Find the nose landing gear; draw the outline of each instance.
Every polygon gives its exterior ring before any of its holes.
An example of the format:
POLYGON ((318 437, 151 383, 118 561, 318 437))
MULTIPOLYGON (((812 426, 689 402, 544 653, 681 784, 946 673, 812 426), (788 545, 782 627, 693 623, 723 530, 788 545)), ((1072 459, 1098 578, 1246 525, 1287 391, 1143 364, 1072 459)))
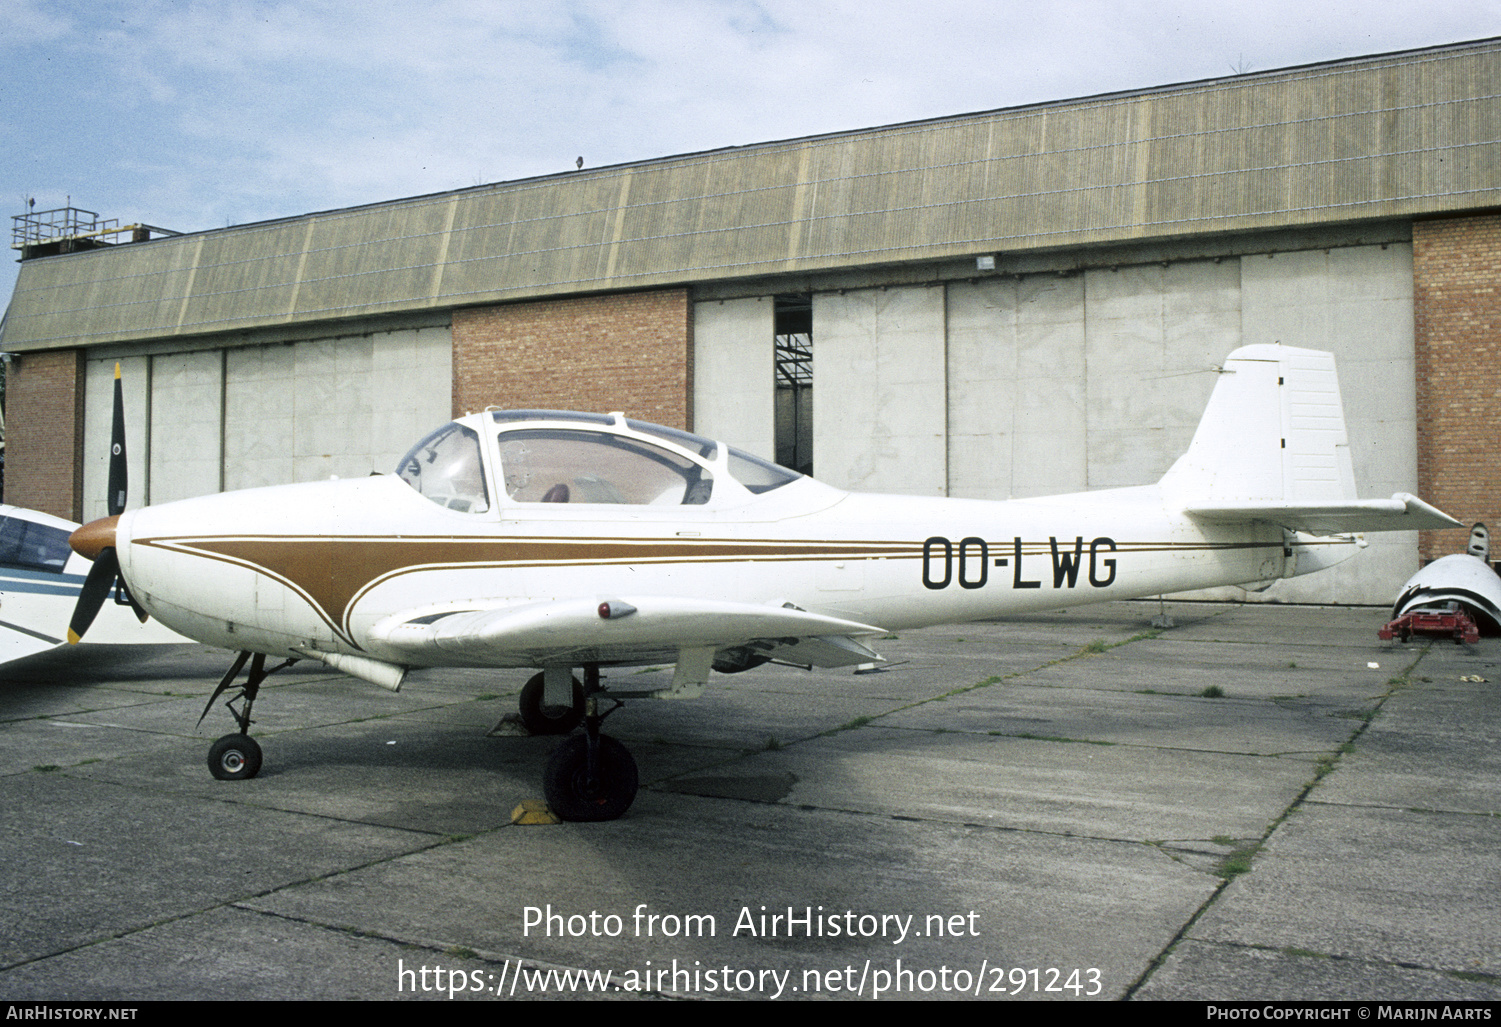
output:
POLYGON ((242 651, 210 697, 199 719, 200 725, 219 696, 229 689, 248 659, 251 665, 245 684, 224 704, 236 721, 238 732, 222 736, 214 742, 209 751, 207 761, 210 772, 216 779, 230 781, 251 779, 258 774, 263 764, 263 753, 258 743, 247 734, 252 723, 250 713, 261 684, 267 676, 295 663, 296 659, 289 659, 269 670, 265 668, 266 655, 242 651), (242 700, 244 705, 238 709, 235 704, 242 700))

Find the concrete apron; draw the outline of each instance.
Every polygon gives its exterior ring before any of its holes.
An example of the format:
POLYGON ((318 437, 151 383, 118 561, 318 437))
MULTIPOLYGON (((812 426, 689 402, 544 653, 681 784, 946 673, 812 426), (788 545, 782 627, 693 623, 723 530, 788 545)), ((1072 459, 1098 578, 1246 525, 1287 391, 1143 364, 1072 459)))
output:
MULTIPOLYGON (((627 817, 612 823, 511 827, 512 808, 535 797, 552 739, 484 736, 513 706, 526 672, 416 672, 398 696, 301 664, 269 680, 254 711, 267 765, 253 782, 215 782, 204 767, 208 742, 231 727, 220 709, 192 728, 228 657, 200 647, 72 653, 30 661, 0 676, 0 770, 7 795, 0 845, 0 993, 11 999, 631 997, 933 997, 1267 999, 1493 999, 1501 997, 1501 824, 1498 820, 1501 644, 1404 646, 1375 640, 1381 610, 1170 604, 1177 627, 1153 631, 1157 604, 1119 604, 1008 622, 916 631, 877 644, 893 664, 873 675, 768 667, 721 679, 697 702, 629 703, 606 727, 635 753, 644 787, 627 817)), ((669 673, 620 671, 632 686, 669 673)))

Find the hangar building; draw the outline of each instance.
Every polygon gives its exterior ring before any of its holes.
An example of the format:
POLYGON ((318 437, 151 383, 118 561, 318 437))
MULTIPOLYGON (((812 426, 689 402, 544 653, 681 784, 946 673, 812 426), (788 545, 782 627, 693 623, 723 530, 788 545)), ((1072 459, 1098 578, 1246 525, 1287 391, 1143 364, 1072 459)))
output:
MULTIPOLYGON (((831 485, 867 490, 1001 499, 1153 482, 1187 445, 1225 355, 1240 345, 1275 341, 1336 352, 1361 495, 1414 491, 1464 520, 1501 521, 1501 291, 1501 40, 1491 40, 643 161, 24 260, 0 339, 9 364, 7 501, 85 520, 102 514, 113 362, 125 368, 134 505, 262 484, 387 471, 417 438, 452 415, 488 405, 612 410, 709 435, 812 471, 831 485)), ((1280 583, 1271 594, 1289 600, 1384 602, 1423 557, 1461 548, 1460 533, 1376 537, 1369 553, 1329 574, 1280 583)))

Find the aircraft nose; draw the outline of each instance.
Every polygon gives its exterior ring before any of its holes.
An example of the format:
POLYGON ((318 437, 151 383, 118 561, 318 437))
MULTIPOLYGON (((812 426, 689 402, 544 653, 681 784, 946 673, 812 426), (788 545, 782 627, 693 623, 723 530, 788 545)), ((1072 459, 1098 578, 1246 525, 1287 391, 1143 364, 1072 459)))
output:
POLYGON ((69 546, 78 554, 90 560, 96 559, 102 550, 116 546, 116 531, 120 515, 115 515, 93 521, 78 528, 69 537, 69 546))

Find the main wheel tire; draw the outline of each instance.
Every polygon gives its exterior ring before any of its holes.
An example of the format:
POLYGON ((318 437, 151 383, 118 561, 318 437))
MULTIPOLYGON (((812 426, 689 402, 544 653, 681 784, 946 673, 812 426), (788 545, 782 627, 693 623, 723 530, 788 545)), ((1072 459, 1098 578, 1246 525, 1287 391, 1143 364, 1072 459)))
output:
POLYGON ((545 684, 543 674, 539 673, 530 679, 523 688, 519 696, 518 707, 522 723, 532 735, 561 735, 570 733, 581 723, 584 713, 583 687, 576 677, 572 681, 572 706, 568 707, 544 705, 545 684))
POLYGON ((634 759, 624 745, 609 736, 600 735, 598 787, 591 789, 588 785, 587 751, 588 739, 584 734, 565 739, 554 751, 548 761, 544 774, 544 792, 550 809, 563 821, 603 821, 617 819, 631 806, 638 789, 638 773, 634 759))
POLYGON ((207 762, 212 775, 219 780, 245 780, 256 777, 262 766, 263 756, 260 746, 249 736, 242 734, 231 734, 218 738, 209 751, 207 762))

